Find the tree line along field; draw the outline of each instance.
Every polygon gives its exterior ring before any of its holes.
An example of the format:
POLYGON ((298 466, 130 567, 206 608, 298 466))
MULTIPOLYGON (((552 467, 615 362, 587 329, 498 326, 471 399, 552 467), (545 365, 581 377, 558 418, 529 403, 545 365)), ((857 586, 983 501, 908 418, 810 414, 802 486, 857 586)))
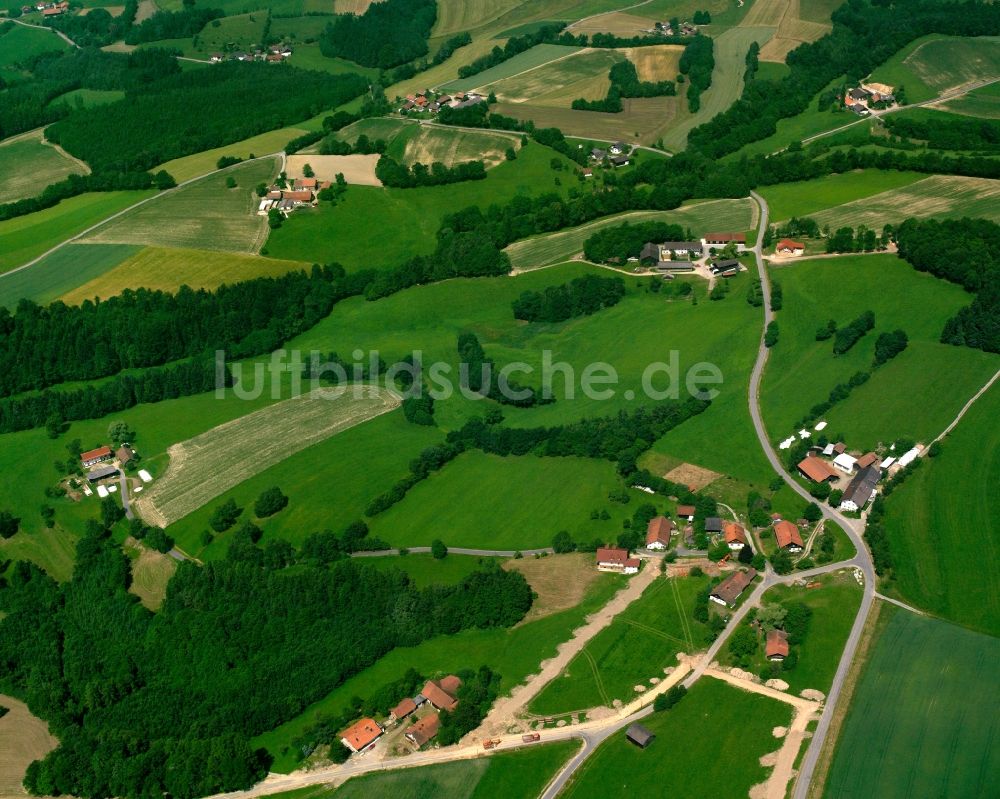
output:
POLYGON ((770 770, 759 762, 762 756, 779 748, 782 742, 772 736, 774 727, 788 725, 791 714, 787 705, 755 693, 746 692, 707 677, 698 681, 685 697, 670 710, 648 716, 640 722, 657 737, 643 750, 626 740, 623 730, 606 740, 574 775, 561 796, 565 799, 621 799, 638 796, 693 796, 720 799, 745 799, 752 787, 764 782, 770 770))
POLYGON ((292 720, 252 740, 254 745, 266 748, 275 758, 271 771, 288 774, 300 765, 291 748, 292 742, 323 717, 338 713, 350 706, 353 696, 365 696, 399 677, 410 666, 424 674, 452 673, 473 664, 487 663, 502 677, 500 690, 502 696, 538 671, 539 663, 556 655, 558 646, 571 637, 573 631, 584 623, 587 617, 605 605, 625 583, 621 575, 603 574, 590 587, 583 598, 575 607, 532 621, 526 621, 512 628, 465 630, 451 636, 441 636, 413 647, 397 648, 308 708, 292 720))
POLYGON ((468 91, 540 67, 558 59, 570 56, 579 51, 578 47, 551 44, 539 44, 495 66, 467 78, 459 78, 443 84, 437 88, 449 92, 468 91))
POLYGON ((514 268, 520 270, 528 270, 581 257, 585 240, 601 229, 626 223, 633 224, 654 221, 680 225, 691 229, 696 237, 712 229, 742 231, 756 226, 757 205, 748 199, 696 201, 671 211, 636 211, 605 217, 583 225, 514 242, 505 248, 514 268))
POLYGON ((84 174, 89 171, 85 166, 44 142, 41 132, 35 132, 0 142, 0 195, 6 202, 34 196, 40 188, 59 181, 71 174, 84 174))
POLYGON ((394 266, 416 255, 432 253, 437 243, 437 231, 444 216, 466 206, 477 205, 484 208, 493 203, 503 203, 520 194, 565 193, 577 165, 550 149, 533 142, 519 150, 516 161, 506 161, 489 170, 485 179, 448 185, 400 189, 351 185, 335 206, 323 203, 317 208, 296 211, 282 226, 269 234, 265 254, 277 258, 325 263, 338 262, 350 271, 377 266, 394 266), (551 164, 554 159, 562 166, 560 171, 553 170, 551 164))
POLYGON ((571 661, 560 675, 542 689, 529 706, 529 711, 539 716, 553 716, 602 706, 611 707, 617 699, 624 705, 639 697, 636 685, 651 691, 677 664, 677 652, 692 654, 704 647, 706 627, 692 618, 696 595, 708 585, 708 577, 661 578, 654 582, 638 599, 587 644, 571 661))
POLYGON ((209 176, 156 199, 105 224, 87 236, 85 240, 103 243, 125 243, 242 253, 257 253, 266 237, 267 219, 256 214, 258 199, 254 189, 260 183, 268 183, 277 175, 278 161, 273 158, 261 158, 209 176), (227 187, 226 180, 231 177, 237 182, 234 188, 227 187))
MULTIPOLYGON (((101 254, 105 248, 125 248, 129 254, 124 260, 86 282, 59 295, 66 304, 78 304, 96 297, 104 299, 121 293, 124 289, 140 287, 174 293, 182 284, 194 289, 214 289, 221 285, 266 276, 279 276, 291 271, 312 268, 310 263, 266 258, 260 256, 226 252, 158 247, 140 248, 136 245, 80 244, 70 245, 68 254, 86 254, 92 249, 101 254)), ((4 282, 0 279, 0 299, 4 282)))
POLYGON ((907 349, 872 374, 872 378, 826 414, 829 436, 843 436, 851 448, 868 448, 906 436, 925 441, 939 433, 1000 365, 999 357, 981 351, 938 343, 945 321, 971 300, 961 288, 915 270, 903 260, 891 255, 871 255, 800 261, 789 267, 771 267, 771 279, 780 283, 784 294, 783 309, 776 314, 781 331, 780 341, 772 348, 761 391, 762 410, 770 437, 776 442, 793 432, 795 423, 815 404, 826 399, 833 386, 846 382, 855 372, 870 370, 878 333, 902 328, 910 338, 907 349), (815 341, 816 329, 832 318, 842 327, 868 309, 875 313, 876 327, 845 354, 833 356, 831 340, 815 341))
POLYGON ((931 99, 944 92, 974 81, 1000 76, 1000 37, 984 37, 962 38, 932 34, 915 41, 895 54, 881 66, 873 70, 872 79, 896 87, 905 86, 907 100, 912 103, 931 99))
POLYGON ((19 67, 36 55, 46 52, 60 51, 68 49, 69 45, 51 31, 45 29, 28 27, 14 23, 9 26, 0 21, 0 76, 15 78, 20 73, 19 67))
POLYGON ((0 275, 24 264, 46 252, 50 249, 96 224, 111 215, 155 194, 154 190, 87 193, 63 201, 53 207, 29 215, 0 222, 0 239, 5 243, 0 253, 0 275))
POLYGON ((1000 731, 1000 719, 994 711, 1000 702, 1000 690, 994 677, 1000 650, 1000 639, 972 632, 952 624, 887 606, 880 611, 879 630, 869 658, 862 671, 836 745, 823 796, 875 795, 881 797, 984 796, 990 793, 1000 777, 1000 753, 995 744, 1000 731))
POLYGON ((890 587, 909 602, 956 623, 1000 637, 1000 582, 997 577, 1000 552, 993 532, 1000 509, 1000 500, 994 487, 1000 474, 1000 432, 996 423, 1000 409, 1000 388, 995 384, 972 407, 943 442, 941 454, 927 462, 888 499, 885 523, 893 555, 895 580, 890 587))

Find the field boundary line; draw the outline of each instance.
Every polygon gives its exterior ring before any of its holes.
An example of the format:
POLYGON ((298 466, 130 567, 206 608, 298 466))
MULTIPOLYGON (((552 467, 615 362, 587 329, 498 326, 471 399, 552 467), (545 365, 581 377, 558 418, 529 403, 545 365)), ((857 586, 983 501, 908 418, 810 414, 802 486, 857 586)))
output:
POLYGON ((623 622, 636 628, 656 636, 679 644, 683 646, 687 646, 687 642, 683 640, 650 626, 643 623, 623 618, 623 622))
POLYGON ((673 595, 678 613, 684 632, 689 647, 693 650, 694 648, 693 634, 690 627, 689 621, 686 617, 681 599, 678 585, 675 579, 670 580, 673 595))
POLYGON ((607 15, 620 13, 644 6, 652 2, 652 0, 642 0, 642 1, 622 8, 596 13, 575 21, 566 26, 566 30, 570 30, 575 26, 579 25, 584 22, 607 15))
MULTIPOLYGON (((988 391, 993 384, 1000 378, 1000 369, 977 391, 977 393, 970 398, 952 421, 931 443, 935 443, 946 437, 959 423, 966 413, 979 398, 988 391)), ((921 451, 920 455, 923 456, 929 451, 930 444, 921 451)))
POLYGON ((592 655, 585 647, 581 651, 591 668, 598 691, 607 706, 611 706, 611 701, 608 695, 595 660, 592 655))

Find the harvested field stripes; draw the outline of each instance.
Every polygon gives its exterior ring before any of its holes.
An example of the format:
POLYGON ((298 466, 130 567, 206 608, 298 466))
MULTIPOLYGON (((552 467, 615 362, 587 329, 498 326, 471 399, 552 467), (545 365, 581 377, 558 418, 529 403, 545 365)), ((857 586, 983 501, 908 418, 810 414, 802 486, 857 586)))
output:
POLYGON ((463 78, 448 82, 437 88, 447 91, 467 91, 505 78, 509 78, 575 54, 581 48, 550 44, 540 44, 502 63, 467 78, 463 78))
POLYGON ((684 610, 678 585, 676 579, 671 579, 670 584, 677 611, 688 646, 692 649, 694 648, 694 640, 693 635, 687 615, 684 610))
POLYGON ((581 654, 587 661, 592 671, 596 685, 605 705, 611 706, 611 699, 606 690, 601 677, 599 668, 593 656, 585 649, 582 649, 581 654))
POLYGON ((332 389, 318 389, 304 396, 286 400, 219 426, 169 448, 170 463, 164 476, 153 484, 134 506, 147 521, 164 527, 182 518, 243 481, 304 449, 333 435, 398 407, 399 399, 391 392, 372 386, 350 386, 337 398, 327 398, 324 393, 332 389))
POLYGON ((87 174, 90 170, 86 165, 45 141, 40 130, 10 139, 0 144, 0 196, 4 203, 37 195, 47 186, 62 180, 72 174, 87 174))
POLYGON ((909 217, 925 218, 930 217, 942 218, 979 217, 1000 221, 1000 180, 954 176, 932 176, 904 187, 887 191, 810 215, 822 227, 829 225, 832 230, 845 226, 855 227, 862 225, 879 230, 887 223, 896 224, 909 217))

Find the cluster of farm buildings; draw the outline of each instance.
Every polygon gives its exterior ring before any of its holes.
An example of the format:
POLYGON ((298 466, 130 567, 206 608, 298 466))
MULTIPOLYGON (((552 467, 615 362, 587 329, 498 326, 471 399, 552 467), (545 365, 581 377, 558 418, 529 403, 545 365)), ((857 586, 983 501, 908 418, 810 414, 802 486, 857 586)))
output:
MULTIPOLYGON (((127 443, 123 443, 115 450, 106 445, 81 453, 80 460, 88 485, 83 488, 85 495, 90 496, 93 492, 88 486, 93 484, 99 497, 103 498, 117 491, 117 486, 110 482, 121 475, 126 466, 137 459, 137 454, 127 443)), ((152 480, 150 473, 144 469, 140 469, 137 474, 144 484, 152 480)))
POLYGON ((256 48, 251 51, 237 51, 224 53, 220 52, 215 52, 210 55, 210 62, 219 63, 226 61, 236 61, 243 62, 262 61, 272 63, 279 63, 289 58, 294 54, 290 46, 282 44, 269 46, 266 50, 262 48, 256 48))
POLYGON ((844 100, 845 107, 852 111, 860 116, 866 116, 870 114, 871 110, 888 108, 895 104, 895 98, 893 94, 893 87, 878 83, 859 84, 859 85, 847 91, 844 100))
POLYGON ((673 36, 677 35, 684 36, 693 36, 698 34, 698 28, 694 25, 686 21, 679 22, 678 26, 678 30, 675 31, 669 21, 657 21, 652 28, 641 31, 648 34, 666 36, 673 36))
POLYGON ((457 92, 453 94, 437 93, 430 89, 426 89, 403 97, 397 111, 401 114, 407 114, 424 112, 434 114, 438 113, 442 107, 461 108, 469 107, 485 101, 486 97, 474 92, 457 92))
MULTIPOLYGON (((653 271, 670 275, 674 273, 693 272, 697 267, 696 261, 712 255, 719 249, 733 245, 738 253, 747 250, 745 233, 731 232, 711 232, 704 235, 699 241, 688 241, 646 242, 638 257, 631 257, 626 260, 631 263, 638 263, 642 266, 653 271)), ((705 266, 714 277, 732 277, 744 268, 736 258, 724 258, 710 261, 705 266)))
POLYGON ((47 18, 59 16, 69 12, 70 8, 69 2, 63 1, 56 3, 38 3, 34 6, 26 5, 21 7, 21 14, 28 14, 34 11, 40 12, 42 16, 47 18))
POLYGON ((878 485, 884 474, 892 475, 912 462, 920 455, 921 447, 915 446, 898 458, 891 456, 883 458, 873 451, 857 456, 849 454, 843 441, 813 448, 797 466, 799 472, 810 481, 817 483, 827 483, 843 492, 839 507, 841 511, 860 512, 876 495, 878 485))
POLYGON ((314 206, 317 199, 318 192, 330 185, 329 181, 321 181, 313 177, 309 178, 303 177, 286 181, 284 187, 277 185, 272 185, 260 200, 258 206, 258 215, 266 215, 272 210, 277 210, 286 216, 293 211, 304 206, 314 206))
POLYGON ((428 680, 418 696, 404 698, 393 708, 385 722, 381 723, 371 718, 363 718, 341 733, 341 743, 353 753, 369 751, 391 726, 398 725, 406 718, 413 722, 403 731, 403 738, 415 750, 421 748, 437 735, 440 723, 439 711, 453 711, 458 704, 458 691, 462 683, 458 676, 449 675, 437 680, 428 680))
MULTIPOLYGON (((592 148, 589 155, 589 159, 596 164, 618 167, 627 166, 630 162, 631 147, 624 142, 620 141, 615 141, 609 145, 607 149, 596 147, 592 148)), ((584 177, 591 177, 593 173, 592 169, 586 167, 583 171, 584 177)))

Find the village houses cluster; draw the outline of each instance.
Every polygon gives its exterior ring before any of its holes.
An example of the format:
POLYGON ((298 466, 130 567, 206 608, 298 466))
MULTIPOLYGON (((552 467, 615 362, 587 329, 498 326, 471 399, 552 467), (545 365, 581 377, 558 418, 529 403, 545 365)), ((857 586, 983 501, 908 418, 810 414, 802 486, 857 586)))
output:
MULTIPOLYGON (((90 497, 96 489, 97 496, 103 499, 119 489, 114 480, 123 474, 125 467, 137 459, 136 451, 127 443, 123 443, 115 450, 106 445, 81 453, 80 458, 81 466, 85 473, 87 483, 83 487, 83 493, 90 497)), ((146 469, 140 469, 137 473, 142 483, 149 483, 153 478, 146 469)), ((135 491, 141 491, 141 487, 137 487, 135 491)))
POLYGON ((703 235, 699 240, 683 241, 648 242, 643 247, 638 258, 628 258, 629 262, 638 263, 637 271, 643 268, 671 277, 677 273, 694 272, 697 267, 697 262, 706 258, 705 267, 713 277, 732 277, 744 268, 739 261, 731 256, 711 260, 718 250, 739 253, 745 252, 747 248, 745 233, 729 232, 711 232, 703 235))
POLYGON ((69 12, 70 8, 70 3, 64 0, 60 2, 38 3, 34 6, 26 5, 21 7, 21 14, 27 14, 36 11, 41 13, 43 17, 49 18, 59 16, 69 12))
POLYGON ((893 106, 896 102, 892 87, 881 83, 867 83, 856 86, 847 91, 844 100, 845 107, 852 111, 860 116, 868 116, 872 110, 880 110, 893 106))
POLYGON ((264 196, 260 198, 257 211, 258 215, 265 216, 272 210, 276 210, 286 216, 296 209, 307 206, 315 206, 319 192, 330 185, 330 181, 321 181, 314 177, 304 177, 284 181, 280 184, 272 185, 264 196))
POLYGON ((437 114, 442 107, 460 108, 470 107, 483 102, 487 99, 476 92, 455 92, 454 94, 438 93, 430 89, 423 89, 402 99, 397 111, 401 114, 406 115, 420 113, 437 114))
POLYGON ((293 55, 293 50, 289 45, 277 44, 264 49, 259 47, 250 51, 214 52, 210 55, 210 62, 217 63, 228 61, 236 61, 243 62, 262 61, 272 63, 280 63, 289 58, 293 55))

